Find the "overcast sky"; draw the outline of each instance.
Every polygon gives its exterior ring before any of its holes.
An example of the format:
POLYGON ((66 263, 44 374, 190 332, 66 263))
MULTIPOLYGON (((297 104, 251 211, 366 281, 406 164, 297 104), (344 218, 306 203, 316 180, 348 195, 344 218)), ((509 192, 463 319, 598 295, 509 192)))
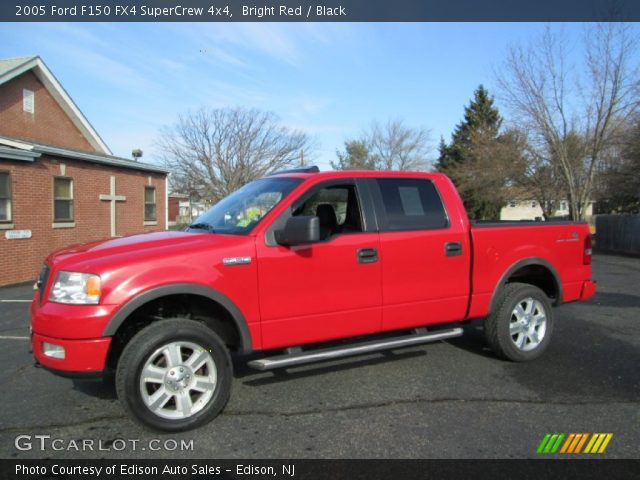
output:
MULTIPOLYGON (((448 140, 475 88, 482 83, 496 96, 496 77, 510 45, 529 41, 539 35, 546 25, 519 23, 485 24, 477 23, 457 24, 415 23, 407 24, 247 23, 167 24, 139 23, 83 24, 0 24, 0 58, 39 54, 117 156, 129 157, 133 148, 144 149, 143 162, 159 161, 154 145, 161 127, 173 123, 179 113, 205 105, 216 107, 241 105, 275 112, 286 125, 307 131, 317 143, 316 163, 326 170, 346 138, 357 136, 375 119, 403 118, 409 125, 426 127, 432 131, 433 157, 441 134, 448 140)), ((577 46, 584 32, 583 24, 552 24, 551 29, 563 31, 569 44, 572 62, 579 62, 581 53, 577 46)))

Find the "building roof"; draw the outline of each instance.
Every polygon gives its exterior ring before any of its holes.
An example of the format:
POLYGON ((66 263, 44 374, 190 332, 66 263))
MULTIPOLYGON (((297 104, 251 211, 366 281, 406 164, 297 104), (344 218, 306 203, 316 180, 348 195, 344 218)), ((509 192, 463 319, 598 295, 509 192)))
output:
POLYGON ((0 60, 0 85, 1 85, 28 71, 32 71, 58 103, 73 123, 81 132, 97 152, 106 155, 112 155, 111 151, 91 124, 71 98, 63 87, 39 56, 26 56, 0 60))
POLYGON ((0 136, 0 158, 33 162, 37 158, 44 154, 60 157, 123 168, 167 174, 169 170, 159 166, 135 161, 121 157, 110 155, 95 153, 89 153, 82 151, 54 146, 10 137, 0 136))
POLYGON ((37 57, 33 56, 26 56, 22 57, 18 57, 7 59, 0 59, 0 77, 4 76, 7 73, 25 63, 37 57))

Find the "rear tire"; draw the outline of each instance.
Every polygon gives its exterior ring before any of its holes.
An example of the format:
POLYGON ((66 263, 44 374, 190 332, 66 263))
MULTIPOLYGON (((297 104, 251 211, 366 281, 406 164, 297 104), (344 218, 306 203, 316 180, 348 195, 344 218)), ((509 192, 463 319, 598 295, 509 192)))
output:
POLYGON ((230 396, 232 377, 232 364, 227 347, 216 333, 204 325, 195 321, 183 319, 168 319, 152 323, 137 333, 125 347, 117 365, 116 376, 116 388, 119 400, 130 415, 144 425, 156 430, 175 432, 196 428, 212 420, 223 410, 230 396))
POLYGON ((532 360, 540 356, 548 347, 553 331, 554 322, 552 306, 546 294, 539 288, 529 284, 517 283, 510 283, 505 285, 500 293, 493 310, 485 320, 484 325, 485 338, 492 349, 498 356, 513 361, 519 362, 532 360))

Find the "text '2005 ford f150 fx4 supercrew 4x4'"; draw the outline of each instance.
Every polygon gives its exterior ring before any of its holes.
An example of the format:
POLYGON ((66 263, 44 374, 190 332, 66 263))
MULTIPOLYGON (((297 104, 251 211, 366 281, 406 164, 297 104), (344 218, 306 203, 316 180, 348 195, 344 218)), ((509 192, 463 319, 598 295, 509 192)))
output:
POLYGON ((209 422, 223 409, 230 396, 233 371, 230 353, 253 353, 249 366, 263 370, 441 340, 461 335, 460 322, 484 318, 485 339, 498 356, 515 361, 533 360, 547 348, 554 328, 553 305, 592 298, 596 287, 591 278, 591 238, 586 223, 515 223, 472 225, 453 183, 443 174, 396 172, 320 172, 315 166, 274 174, 251 182, 213 206, 184 231, 144 234, 70 247, 49 255, 40 275, 32 304, 32 349, 37 361, 47 369, 70 376, 114 372, 118 396, 127 411, 146 426, 165 431, 185 430, 209 422))

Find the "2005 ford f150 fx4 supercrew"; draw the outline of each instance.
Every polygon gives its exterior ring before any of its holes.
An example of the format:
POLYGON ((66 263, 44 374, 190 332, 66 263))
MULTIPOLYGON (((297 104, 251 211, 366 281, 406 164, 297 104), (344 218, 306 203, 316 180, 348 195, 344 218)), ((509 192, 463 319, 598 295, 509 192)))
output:
POLYGON ((49 255, 42 270, 31 307, 33 352, 37 361, 47 369, 70 376, 115 372, 116 391, 127 412, 150 428, 171 431, 190 429, 213 419, 229 400, 233 373, 230 353, 254 353, 248 365, 263 370, 445 339, 463 334, 460 322, 484 318, 485 339, 498 356, 515 361, 532 360, 548 347, 554 326, 552 305, 592 298, 596 287, 591 278, 591 238, 586 223, 499 223, 472 226, 453 183, 443 174, 395 172, 321 172, 314 167, 280 173, 253 181, 213 206, 184 231, 143 234, 70 247, 49 255))

